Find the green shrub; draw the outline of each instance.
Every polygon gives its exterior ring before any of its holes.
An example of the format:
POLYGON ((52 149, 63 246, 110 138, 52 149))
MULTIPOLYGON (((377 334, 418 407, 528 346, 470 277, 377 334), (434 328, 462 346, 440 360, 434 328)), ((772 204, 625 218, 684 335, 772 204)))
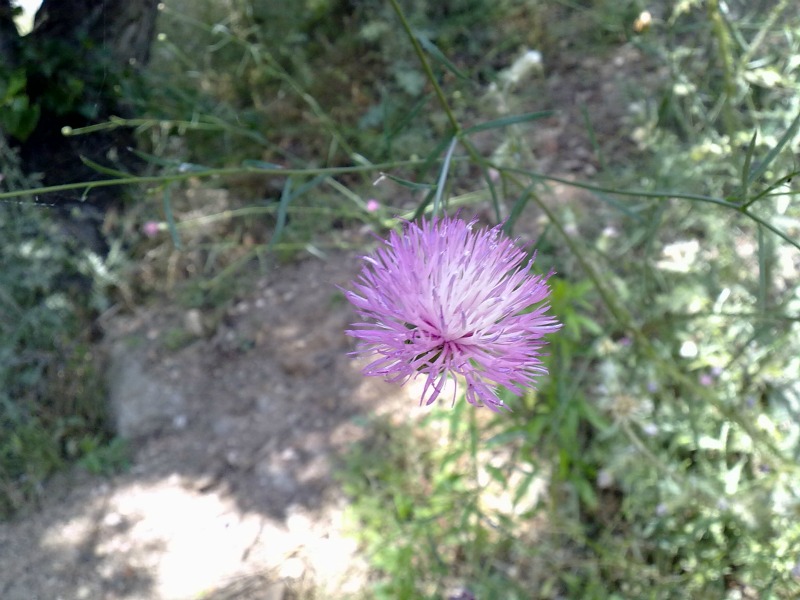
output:
MULTIPOLYGON (((52 213, 53 206, 23 199, 19 201, 0 201, 0 409, 0 518, 38 498, 44 481, 53 472, 76 460, 93 461, 92 456, 100 456, 111 435, 108 426, 104 376, 94 348, 93 319, 105 294, 91 276, 101 260, 72 243, 52 213)), ((0 137, 0 162, 4 178, 0 185, 11 190, 35 186, 35 181, 21 174, 17 158, 0 137)))

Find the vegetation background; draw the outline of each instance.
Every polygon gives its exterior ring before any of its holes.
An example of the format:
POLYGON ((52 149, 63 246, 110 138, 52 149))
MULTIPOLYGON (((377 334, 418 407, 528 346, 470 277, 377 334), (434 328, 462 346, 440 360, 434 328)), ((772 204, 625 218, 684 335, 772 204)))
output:
MULTIPOLYGON (((89 161, 100 182, 129 183, 124 204, 103 212, 103 250, 76 237, 14 148, 37 117, 25 72, 0 70, 0 165, 0 512, 6 517, 35 505, 51 474, 72 464, 108 475, 128 468, 126 446, 109 425, 103 369, 97 350, 97 318, 160 298, 187 307, 225 307, 259 268, 362 243, 353 230, 383 232, 442 207, 501 223, 537 251, 537 269, 554 268, 552 310, 566 325, 550 342, 549 377, 522 399, 507 398, 514 412, 496 417, 463 405, 437 408, 414 430, 375 418, 371 436, 342 457, 337 480, 351 500, 353 530, 373 573, 363 595, 384 598, 794 598, 800 595, 800 211, 795 197, 800 106, 800 10, 794 1, 501 0, 264 2, 257 0, 170 0, 162 8, 150 64, 141 74, 100 78, 124 98, 131 116, 106 118, 69 132, 84 137, 119 128, 134 133, 141 175, 89 161), (236 204, 197 215, 184 190, 191 187, 227 187, 236 204), (505 491, 501 506, 484 501, 497 488, 505 491), (220 227, 194 235, 208 221, 220 227)), ((77 98, 73 79, 56 79, 50 97, 77 98)), ((73 184, 90 204, 98 182, 73 184)), ((177 330, 170 341, 175 350, 191 342, 191 335, 177 330)))

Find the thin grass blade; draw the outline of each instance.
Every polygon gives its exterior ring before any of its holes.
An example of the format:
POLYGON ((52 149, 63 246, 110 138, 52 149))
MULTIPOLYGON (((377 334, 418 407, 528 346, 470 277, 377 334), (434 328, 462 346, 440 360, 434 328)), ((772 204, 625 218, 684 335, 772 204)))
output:
POLYGON ((539 111, 537 112, 525 113, 517 115, 513 115, 485 122, 471 127, 464 130, 463 134, 468 135, 493 129, 501 128, 545 118, 554 114, 554 111, 539 111))
POLYGON ((432 41, 422 34, 418 32, 414 32, 414 36, 422 47, 426 50, 427 53, 449 71, 458 77, 463 80, 469 80, 468 76, 458 69, 438 48, 432 41))
POLYGON ((747 202, 748 189, 750 180, 750 169, 757 139, 757 131, 755 131, 749 144, 742 169, 741 178, 741 189, 740 194, 742 203, 747 202))
POLYGON ((767 155, 750 173, 748 177, 748 184, 752 183, 758 178, 763 175, 769 166, 775 159, 784 147, 793 140, 800 126, 800 112, 794 120, 775 146, 771 149, 767 155))
POLYGON ((84 156, 80 156, 80 160, 87 166, 99 173, 119 178, 129 178, 134 176, 129 173, 101 165, 84 156))

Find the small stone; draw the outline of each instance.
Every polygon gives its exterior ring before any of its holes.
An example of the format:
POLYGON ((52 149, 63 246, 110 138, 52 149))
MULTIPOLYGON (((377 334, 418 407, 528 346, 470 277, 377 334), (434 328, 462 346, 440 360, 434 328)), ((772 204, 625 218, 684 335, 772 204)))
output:
POLYGON ((291 534, 301 536, 308 535, 312 532, 313 522, 307 515, 301 512, 300 508, 296 505, 291 505, 287 510, 286 526, 291 534))
POLYGON ((304 340, 298 340, 297 342, 290 345, 279 355, 279 364, 287 374, 308 376, 314 373, 317 369, 317 364, 314 357, 307 348, 304 340))
POLYGON ((115 528, 119 526, 123 521, 123 517, 119 513, 115 512, 111 512, 106 515, 103 520, 103 524, 108 527, 115 528))
POLYGON ((243 462, 241 454, 235 450, 229 450, 225 455, 226 463, 230 466, 234 468, 238 468, 242 466, 243 462))
POLYGON ((265 591, 264 600, 284 600, 286 589, 286 585, 282 582, 277 582, 270 585, 265 591))
POLYGON ((109 392, 109 400, 115 422, 115 429, 121 437, 134 438, 151 434, 160 427, 171 423, 176 415, 182 414, 185 400, 179 390, 158 379, 141 357, 129 351, 123 342, 114 346, 111 352, 110 366, 107 373, 109 392))
POLYGON ((298 580, 302 578, 305 572, 305 566, 300 558, 290 558, 281 565, 279 569, 279 574, 282 578, 298 580))
POLYGON ((601 469, 597 475, 597 487, 600 489, 607 489, 611 487, 614 483, 614 478, 610 471, 606 469, 601 469))
POLYGON ((202 313, 197 309, 189 309, 184 316, 184 326, 187 331, 188 332, 193 335, 199 337, 203 335, 204 329, 202 321, 202 313))
POLYGON ((288 462, 293 461, 297 459, 297 453, 294 448, 286 448, 281 452, 280 457, 282 461, 288 462))

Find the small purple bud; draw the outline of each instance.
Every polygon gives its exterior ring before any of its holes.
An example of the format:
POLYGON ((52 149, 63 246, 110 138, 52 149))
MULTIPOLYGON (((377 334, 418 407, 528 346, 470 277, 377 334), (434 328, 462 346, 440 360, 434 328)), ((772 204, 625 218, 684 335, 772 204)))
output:
POLYGON ((160 228, 160 224, 155 221, 148 221, 143 224, 142 229, 143 234, 147 237, 152 238, 159 234, 160 228))

